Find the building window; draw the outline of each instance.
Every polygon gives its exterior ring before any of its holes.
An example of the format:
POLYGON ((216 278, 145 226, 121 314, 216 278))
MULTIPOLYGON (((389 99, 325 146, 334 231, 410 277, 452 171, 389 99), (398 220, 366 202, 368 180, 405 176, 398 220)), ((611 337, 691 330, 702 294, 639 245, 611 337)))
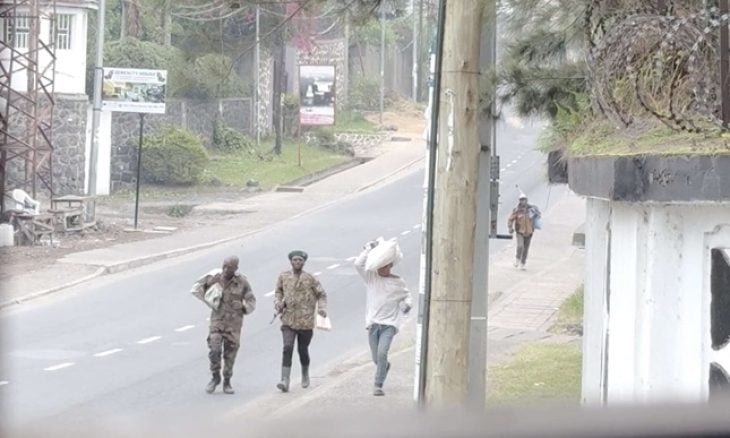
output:
POLYGON ((5 41, 10 42, 10 45, 17 49, 28 49, 28 41, 30 30, 30 18, 26 15, 17 15, 14 17, 5 17, 4 22, 4 32, 3 37, 5 41))
POLYGON ((55 41, 57 50, 70 50, 72 47, 72 20, 73 16, 69 14, 56 14, 56 27, 55 25, 56 36, 55 41))

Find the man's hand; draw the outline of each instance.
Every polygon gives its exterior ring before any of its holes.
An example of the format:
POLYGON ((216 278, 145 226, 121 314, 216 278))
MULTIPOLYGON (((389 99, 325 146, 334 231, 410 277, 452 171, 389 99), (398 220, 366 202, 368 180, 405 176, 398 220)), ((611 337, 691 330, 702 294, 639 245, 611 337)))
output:
POLYGON ((284 308, 284 304, 282 303, 276 303, 275 306, 275 312, 278 313, 282 313, 284 308))
POLYGON ((402 308, 403 313, 407 315, 410 311, 411 310, 411 306, 407 304, 404 304, 402 308))
POLYGON ((512 229, 507 230, 509 231, 509 234, 513 234, 514 232, 514 230, 512 229))
POLYGON ((372 249, 378 246, 379 242, 377 240, 374 240, 367 242, 364 247, 364 249, 372 249))
POLYGON ((319 309, 317 313, 323 318, 326 318, 327 316, 327 312, 325 310, 319 309))

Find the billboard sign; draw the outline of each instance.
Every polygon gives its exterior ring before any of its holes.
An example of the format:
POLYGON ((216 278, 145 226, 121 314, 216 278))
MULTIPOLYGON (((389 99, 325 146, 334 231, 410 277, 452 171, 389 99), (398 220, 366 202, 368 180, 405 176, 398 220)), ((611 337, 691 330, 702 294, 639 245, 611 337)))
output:
POLYGON ((165 114, 165 94, 167 78, 167 70, 115 68, 104 67, 103 72, 102 95, 102 110, 109 111, 165 114))
POLYGON ((305 126, 321 126, 334 125, 335 121, 335 65, 300 65, 299 70, 300 125, 305 126))

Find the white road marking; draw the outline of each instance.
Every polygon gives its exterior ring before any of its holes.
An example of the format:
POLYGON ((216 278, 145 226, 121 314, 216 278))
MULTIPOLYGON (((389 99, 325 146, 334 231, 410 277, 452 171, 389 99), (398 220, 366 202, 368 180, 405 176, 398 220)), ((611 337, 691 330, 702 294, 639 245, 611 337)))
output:
POLYGON ((76 363, 72 362, 65 362, 67 363, 63 363, 45 368, 44 371, 54 371, 73 366, 76 363))
POLYGON ((411 233, 411 230, 406 230, 401 233, 402 237, 403 236, 407 235, 411 233))
POLYGON ((515 164, 519 161, 517 160, 513 160, 510 164, 514 165, 515 164))
POLYGON ((137 341, 137 344, 145 344, 153 342, 158 340, 162 338, 162 336, 155 336, 147 338, 137 341))
POLYGON ((275 293, 275 291, 271 291, 265 294, 266 297, 270 297, 274 295, 275 293))
POLYGON ((349 262, 353 262, 358 258, 354 256, 352 257, 350 257, 346 259, 349 262))
POLYGON ((321 272, 316 272, 312 275, 315 276, 319 276, 323 273, 321 272))
POLYGON ((413 226, 413 229, 417 229, 421 228, 422 225, 421 224, 417 224, 413 226))
POLYGON ((177 332, 183 332, 191 329, 195 327, 195 325, 185 325, 187 326, 180 327, 174 330, 177 332))
POLYGON ((341 265, 338 263, 334 263, 336 264, 333 264, 327 267, 326 269, 330 270, 333 269, 337 268, 341 265))
POLYGON ((119 348, 114 348, 116 349, 113 349, 97 353, 92 356, 96 357, 103 357, 107 356, 123 351, 123 350, 119 348))
POLYGON ((500 169, 501 172, 503 172, 507 170, 506 166, 505 168, 500 169))
POLYGON ((9 383, 9 381, 0 381, 0 386, 8 385, 9 383))

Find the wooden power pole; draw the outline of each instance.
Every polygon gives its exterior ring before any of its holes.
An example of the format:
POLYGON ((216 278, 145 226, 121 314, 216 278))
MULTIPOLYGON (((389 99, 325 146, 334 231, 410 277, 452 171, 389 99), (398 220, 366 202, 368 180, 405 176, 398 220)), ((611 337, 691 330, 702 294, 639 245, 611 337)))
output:
POLYGON ((433 219, 433 258, 425 392, 426 404, 433 407, 444 407, 467 404, 468 366, 470 327, 477 203, 477 188, 481 147, 478 133, 479 115, 479 96, 480 46, 484 0, 446 0, 439 120, 439 138, 433 219))

